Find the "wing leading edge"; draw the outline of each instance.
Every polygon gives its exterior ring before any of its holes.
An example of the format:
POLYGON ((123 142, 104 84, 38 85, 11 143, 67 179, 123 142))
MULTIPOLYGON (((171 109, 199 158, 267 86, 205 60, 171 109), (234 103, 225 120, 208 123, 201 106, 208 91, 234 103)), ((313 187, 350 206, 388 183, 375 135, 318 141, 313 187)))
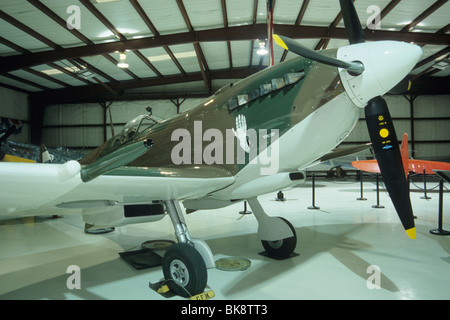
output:
POLYGON ((213 192, 231 185, 235 180, 233 176, 225 170, 218 167, 206 167, 198 166, 182 168, 176 168, 122 167, 100 176, 88 182, 82 182, 80 175, 81 167, 77 161, 70 161, 64 164, 6 163, 0 163, 0 176, 1 180, 0 189, 1 198, 0 205, 0 217, 35 215, 46 215, 58 205, 65 203, 81 203, 101 200, 116 201, 123 203, 150 203, 155 200, 183 199, 203 197, 213 192))

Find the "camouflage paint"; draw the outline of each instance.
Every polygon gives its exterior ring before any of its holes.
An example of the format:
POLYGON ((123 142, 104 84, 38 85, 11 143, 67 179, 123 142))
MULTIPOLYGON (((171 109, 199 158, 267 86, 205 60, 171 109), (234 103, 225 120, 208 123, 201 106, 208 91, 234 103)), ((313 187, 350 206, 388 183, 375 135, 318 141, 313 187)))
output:
MULTIPOLYGON (((200 164, 187 164, 175 165, 171 158, 171 151, 180 141, 171 141, 171 136, 175 129, 186 129, 194 140, 194 123, 200 120, 202 124, 202 134, 209 129, 219 129, 225 139, 226 131, 236 127, 236 117, 243 114, 247 121, 247 128, 258 131, 265 128, 269 133, 271 129, 278 129, 280 137, 290 129, 326 103, 342 93, 344 89, 340 81, 337 68, 324 65, 302 57, 298 57, 268 68, 242 80, 218 90, 215 94, 194 108, 147 128, 129 139, 124 141, 119 135, 114 137, 95 150, 79 163, 88 164, 96 160, 101 164, 101 158, 123 147, 136 142, 151 139, 154 143, 153 148, 140 157, 130 162, 128 166, 108 173, 112 175, 141 175, 148 176, 161 175, 161 170, 145 170, 141 168, 177 168, 177 172, 189 173, 189 176, 205 176, 206 171, 217 177, 218 171, 223 176, 234 175, 249 163, 248 154, 244 164, 225 164, 219 164, 208 165, 204 163, 200 164), (249 93, 257 89, 264 84, 270 84, 272 80, 282 78, 288 73, 304 72, 305 76, 299 81, 260 97, 243 105, 230 110, 229 105, 230 100, 240 95, 249 93), (212 173, 211 166, 220 167, 212 173)), ((335 58, 337 50, 333 49, 322 52, 335 58)), ((234 137, 235 154, 240 142, 234 137)), ((211 143, 203 140, 202 150, 211 143)), ((194 144, 190 154, 194 158, 194 144)))

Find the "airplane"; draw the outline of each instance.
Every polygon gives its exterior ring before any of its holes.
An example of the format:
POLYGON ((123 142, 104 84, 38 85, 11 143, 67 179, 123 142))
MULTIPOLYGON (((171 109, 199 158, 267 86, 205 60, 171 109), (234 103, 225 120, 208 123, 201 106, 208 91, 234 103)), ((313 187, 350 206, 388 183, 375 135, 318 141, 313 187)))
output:
POLYGON ((0 161, 17 162, 25 161, 26 162, 36 162, 31 160, 18 157, 7 154, 7 140, 12 134, 16 134, 21 132, 22 128, 22 123, 17 120, 4 118, 0 118, 1 122, 0 129, 0 161))
POLYGON ((0 162, 18 162, 37 163, 35 162, 44 163, 64 163, 70 160, 75 160, 83 158, 83 154, 81 152, 59 147, 47 149, 47 148, 43 143, 39 146, 31 144, 11 141, 7 140, 10 136, 20 134, 23 126, 21 121, 14 119, 1 118, 0 135, 0 162))
POLYGON ((8 138, 12 135, 20 134, 22 130, 23 125, 21 121, 14 119, 10 119, 1 117, 0 136, 0 162, 22 162, 35 163, 37 162, 32 155, 34 152, 29 145, 8 141, 8 138), (24 152, 17 151, 20 149, 24 150, 24 152))
POLYGON ((372 144, 386 187, 403 226, 410 238, 415 238, 415 229, 412 209, 395 132, 386 102, 381 96, 390 90, 410 72, 422 55, 421 47, 413 44, 393 41, 367 42, 352 0, 339 0, 350 45, 336 49, 328 49, 317 52, 281 35, 274 35, 275 42, 300 56, 262 70, 233 84, 226 85, 198 106, 164 121, 155 121, 148 115, 139 116, 128 123, 121 133, 107 141, 80 161, 69 161, 63 164, 0 163, 0 212, 4 215, 21 216, 56 210, 60 212, 80 212, 87 224, 97 227, 111 227, 131 223, 157 221, 168 215, 172 222, 178 242, 167 249, 162 259, 162 269, 166 284, 173 293, 185 297, 201 294, 207 285, 208 269, 215 266, 213 255, 206 242, 191 236, 181 206, 190 211, 222 208, 240 201, 247 201, 258 223, 258 235, 266 252, 273 257, 288 258, 295 249, 297 242, 296 232, 291 223, 283 218, 269 216, 256 197, 260 195, 281 190, 306 180, 304 170, 325 156, 347 137, 358 121, 361 108, 365 108, 367 124, 372 144))
POLYGON ((0 146, 0 162, 17 162, 40 163, 57 163, 62 164, 70 160, 77 160, 81 159, 85 156, 82 152, 62 147, 48 148, 42 143, 40 146, 31 144, 11 141, 4 141, 0 146))
MULTIPOLYGON (((444 162, 424 160, 414 159, 409 159, 408 141, 408 137, 407 133, 404 133, 400 149, 405 176, 407 176, 410 171, 417 174, 426 174, 432 175, 436 174, 435 171, 446 171, 450 170, 450 163, 444 162)), ((357 161, 353 161, 352 166, 360 170, 373 173, 380 173, 380 169, 376 160, 361 160, 357 161)))

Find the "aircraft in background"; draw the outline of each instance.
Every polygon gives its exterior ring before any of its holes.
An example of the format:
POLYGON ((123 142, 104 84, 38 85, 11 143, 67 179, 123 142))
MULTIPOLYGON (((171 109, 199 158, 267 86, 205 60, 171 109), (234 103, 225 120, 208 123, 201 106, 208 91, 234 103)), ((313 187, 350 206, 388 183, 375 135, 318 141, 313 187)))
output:
POLYGON ((302 46, 294 40, 281 36, 276 37, 277 43, 301 56, 268 68, 236 83, 225 86, 198 106, 164 121, 154 121, 146 114, 130 121, 119 134, 106 142, 80 161, 69 161, 63 164, 0 163, 0 216, 34 215, 38 212, 80 212, 86 223, 95 227, 112 227, 129 223, 158 221, 168 214, 172 221, 178 242, 167 250, 162 260, 163 273, 170 290, 181 296, 193 296, 204 291, 207 281, 207 269, 215 266, 213 255, 206 242, 192 237, 185 221, 181 204, 189 211, 223 208, 239 201, 247 201, 258 222, 258 235, 267 253, 280 258, 289 257, 296 247, 297 237, 294 227, 284 218, 268 216, 256 197, 266 193, 282 190, 305 180, 304 170, 315 164, 347 137, 359 119, 360 109, 364 108, 372 145, 387 189, 408 237, 415 238, 415 227, 408 189, 394 127, 385 100, 381 97, 406 76, 417 63, 422 53, 421 47, 412 44, 393 41, 365 42, 363 29, 351 0, 340 0, 341 7, 350 45, 318 52, 302 46))
MULTIPOLYGON (((413 172, 419 174, 437 174, 433 171, 446 171, 450 170, 450 163, 434 161, 414 159, 409 159, 408 138, 407 133, 404 133, 400 149, 405 176, 407 176, 409 172, 413 172)), ((381 173, 378 165, 377 160, 361 160, 359 161, 353 161, 352 166, 360 170, 367 172, 376 173, 381 173)))
POLYGON ((48 148, 43 144, 37 145, 10 141, 6 141, 1 145, 0 162, 17 162, 40 163, 47 163, 62 164, 72 160, 81 160, 85 155, 83 152, 61 147, 48 148))
POLYGON ((11 155, 9 144, 7 140, 11 135, 15 134, 19 134, 22 130, 22 122, 18 120, 5 118, 1 117, 0 120, 0 161, 15 162, 36 162, 32 160, 20 157, 16 155, 11 155))
POLYGON ((78 160, 83 158, 85 156, 80 152, 79 152, 65 148, 59 147, 47 149, 44 143, 40 146, 24 143, 9 141, 8 138, 12 135, 17 135, 21 133, 23 125, 21 121, 14 119, 10 119, 1 117, 0 136, 0 162, 15 162, 38 163, 64 163, 71 160, 78 160))

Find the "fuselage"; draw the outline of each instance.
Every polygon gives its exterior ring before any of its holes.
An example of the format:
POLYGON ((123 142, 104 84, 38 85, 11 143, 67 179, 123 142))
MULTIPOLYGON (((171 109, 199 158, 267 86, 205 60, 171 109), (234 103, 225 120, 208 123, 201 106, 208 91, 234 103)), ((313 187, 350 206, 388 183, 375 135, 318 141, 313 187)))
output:
MULTIPOLYGON (((303 170, 334 148, 348 136, 359 117, 360 109, 354 105, 346 93, 341 81, 337 68, 324 65, 305 58, 298 57, 261 71, 245 79, 224 87, 197 106, 172 118, 135 133, 130 138, 124 132, 113 138, 85 159, 83 163, 88 163, 119 148, 128 139, 130 143, 140 140, 150 139, 155 143, 152 149, 131 163, 129 167, 151 167, 197 169, 199 176, 203 176, 203 171, 211 166, 220 168, 235 177, 235 182, 226 188, 210 194, 209 197, 222 200, 234 200, 244 196, 252 196, 286 187, 296 181, 276 177, 277 174, 297 172, 303 170), (253 181, 258 181, 257 188, 251 187, 252 193, 241 192, 253 181), (275 176, 274 180, 267 179, 266 176, 275 176)), ((338 50, 324 50, 325 54, 336 56, 338 50)), ((120 174, 120 171, 111 171, 110 175, 120 174)))
POLYGON ((344 59, 361 61, 367 68, 360 76, 351 76, 347 71, 299 57, 265 69, 247 78, 224 87, 195 107, 172 118, 145 126, 142 117, 130 122, 121 133, 103 144, 78 163, 61 165, 32 164, 32 166, 11 164, 1 166, 2 176, 10 187, 3 190, 7 196, 2 202, 0 209, 14 215, 38 208, 48 210, 67 203, 80 208, 90 207, 106 200, 110 203, 118 202, 123 205, 176 199, 186 204, 190 201, 190 209, 211 208, 225 206, 235 200, 249 199, 268 192, 278 191, 305 178, 301 172, 335 147, 347 137, 358 120, 361 108, 371 99, 383 94, 404 77, 412 68, 420 57, 421 51, 417 46, 395 42, 364 43, 321 52, 324 54, 344 59), (119 165, 96 176, 89 177, 89 182, 83 182, 80 172, 80 164, 86 168, 109 166, 116 155, 122 158, 119 165), (153 140, 153 147, 140 156, 134 157, 123 167, 123 154, 131 146, 147 140, 153 140), (45 188, 40 188, 44 176, 46 181, 45 188), (17 184, 18 175, 23 183, 17 184))
MULTIPOLYGON (((359 110, 349 99, 341 82, 337 68, 324 65, 299 57, 261 71, 245 79, 226 86, 197 106, 176 116, 133 134, 131 138, 120 135, 113 138, 81 162, 88 163, 117 149, 124 143, 150 139, 155 143, 151 150, 131 163, 130 167, 199 168, 215 166, 225 170, 237 178, 235 186, 263 175, 297 171, 305 168, 340 143, 349 133, 358 119, 359 110), (239 130, 247 130, 246 141, 239 136, 239 130)), ((324 53, 335 56, 337 50, 326 50, 324 53)))

